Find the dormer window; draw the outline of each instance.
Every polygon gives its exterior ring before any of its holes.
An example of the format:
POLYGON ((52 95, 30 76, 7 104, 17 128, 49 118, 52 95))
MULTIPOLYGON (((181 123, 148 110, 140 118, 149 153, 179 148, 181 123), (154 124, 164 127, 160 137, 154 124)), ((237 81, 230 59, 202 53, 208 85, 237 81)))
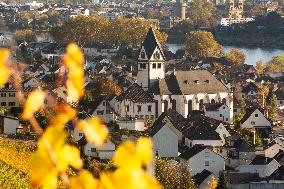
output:
POLYGON ((144 53, 142 50, 141 55, 141 59, 146 59, 145 51, 144 53))
POLYGON ((154 55, 154 59, 160 59, 160 54, 157 50, 154 55))

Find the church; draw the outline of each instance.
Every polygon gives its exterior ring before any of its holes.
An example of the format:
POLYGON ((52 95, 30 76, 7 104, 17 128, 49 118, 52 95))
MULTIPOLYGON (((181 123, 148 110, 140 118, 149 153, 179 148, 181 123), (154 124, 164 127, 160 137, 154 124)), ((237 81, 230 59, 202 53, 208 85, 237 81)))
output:
MULTIPOLYGON (((142 44, 138 59, 138 63, 137 84, 141 86, 146 93, 152 94, 155 101, 155 116, 156 118, 168 109, 170 108, 175 110, 185 117, 185 118, 189 116, 189 112, 193 110, 204 110, 204 105, 217 104, 223 104, 227 106, 227 111, 220 114, 216 113, 219 117, 218 119, 229 123, 233 123, 233 94, 227 86, 212 75, 209 71, 205 70, 174 71, 169 75, 165 75, 165 55, 152 27, 150 27, 145 39, 142 44)), ((217 108, 216 111, 220 111, 217 108)))
POLYGON ((175 110, 184 117, 188 118, 191 111, 198 110, 202 110, 208 117, 229 123, 233 123, 233 94, 227 86, 216 78, 207 70, 190 70, 186 71, 176 70, 169 74, 165 74, 165 55, 152 27, 151 26, 148 32, 139 52, 136 83, 133 84, 125 90, 122 94, 115 98, 114 109, 118 116, 116 120, 121 127, 129 124, 128 130, 144 130, 144 121, 149 118, 156 119, 164 112, 166 112, 169 108, 175 110))

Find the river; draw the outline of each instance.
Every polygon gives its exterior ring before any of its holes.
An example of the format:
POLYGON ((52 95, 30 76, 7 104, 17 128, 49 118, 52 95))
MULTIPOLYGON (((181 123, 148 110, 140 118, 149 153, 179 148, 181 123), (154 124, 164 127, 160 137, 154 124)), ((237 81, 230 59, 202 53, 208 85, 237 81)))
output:
MULTIPOLYGON (((255 65, 256 62, 261 59, 265 62, 266 62, 270 61, 272 57, 277 55, 282 54, 284 55, 284 50, 280 49, 274 49, 256 48, 237 47, 231 46, 224 46, 225 53, 226 52, 231 52, 229 51, 233 48, 235 48, 242 51, 246 56, 246 58, 245 63, 251 65, 255 65)), ((179 49, 182 48, 182 45, 176 44, 167 44, 170 51, 174 53, 179 49)))

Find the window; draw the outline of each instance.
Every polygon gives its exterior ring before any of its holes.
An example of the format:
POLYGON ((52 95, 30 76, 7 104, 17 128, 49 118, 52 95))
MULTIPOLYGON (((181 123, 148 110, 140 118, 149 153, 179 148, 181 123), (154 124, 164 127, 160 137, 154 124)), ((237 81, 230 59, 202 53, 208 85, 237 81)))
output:
POLYGON ((209 161, 205 161, 205 166, 209 166, 209 161))
POLYGON ((156 53, 154 55, 154 59, 160 59, 160 55, 158 51, 156 51, 156 53))
POLYGON ((104 107, 106 103, 104 102, 102 104, 104 107))
POLYGON ((209 152, 205 152, 205 157, 209 157, 209 152))
POLYGON ((141 58, 144 59, 146 58, 145 53, 146 52, 141 52, 141 58))
POLYGON ((6 93, 1 93, 1 97, 6 97, 6 93))
POLYGON ((96 152, 96 148, 91 148, 91 152, 96 152))
POLYGON ((148 105, 148 112, 151 112, 152 110, 152 105, 148 105))
POLYGON ((255 121, 251 121, 251 125, 255 125, 255 121))
POLYGON ((15 106, 15 102, 9 102, 8 105, 11 106, 15 106))
POLYGON ((1 102, 1 106, 6 106, 6 102, 1 102))
POLYGON ((142 63, 140 63, 140 69, 146 69, 146 64, 142 63))
POLYGON ((228 118, 226 118, 226 121, 228 121, 228 118))
POLYGON ((255 92, 251 91, 251 95, 252 94, 255 92))
POLYGON ((158 65, 158 69, 162 68, 161 67, 161 63, 156 64, 158 65))
POLYGON ((223 109, 225 109, 225 106, 223 106, 223 109))
POLYGON ((103 115, 104 113, 104 111, 102 110, 100 111, 99 109, 97 112, 97 115, 103 115))
POLYGON ((156 69, 156 63, 153 63, 152 66, 153 69, 156 69))
POLYGON ((237 109, 235 108, 234 107, 233 112, 237 112, 237 109))
POLYGON ((79 133, 79 136, 83 136, 83 133, 79 133))
POLYGON ((9 97, 15 97, 15 93, 9 93, 9 97))
POLYGON ((255 114, 255 117, 258 117, 258 114, 255 114))
POLYGON ((128 112, 129 112, 129 106, 127 104, 125 107, 125 111, 128 112))
POLYGON ((141 105, 139 105, 137 106, 138 112, 141 112, 141 105))
POLYGON ((220 114, 220 117, 222 117, 222 114, 220 114))
POLYGON ((280 101, 280 104, 283 104, 283 101, 280 101))

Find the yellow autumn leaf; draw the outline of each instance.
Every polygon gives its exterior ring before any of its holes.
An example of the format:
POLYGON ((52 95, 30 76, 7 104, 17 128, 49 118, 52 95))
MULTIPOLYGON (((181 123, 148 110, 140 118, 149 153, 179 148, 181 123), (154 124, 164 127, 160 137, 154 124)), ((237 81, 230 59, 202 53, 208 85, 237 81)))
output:
POLYGON ((92 189, 97 188, 98 181, 94 178, 93 179, 93 175, 89 172, 85 170, 84 170, 80 172, 79 175, 71 177, 70 182, 70 189, 92 189))
POLYGON ((81 119, 78 123, 78 125, 80 128, 84 133, 88 141, 93 143, 96 145, 100 146, 104 143, 105 143, 108 138, 108 130, 104 124, 103 124, 99 118, 92 118, 94 117, 87 119, 86 121, 82 120, 81 119))
POLYGON ((118 166, 118 167, 131 168, 136 168, 144 166, 148 164, 149 164, 152 159, 152 141, 148 138, 140 138, 136 144, 133 143, 129 141, 127 141, 118 147, 118 148, 113 159, 114 160, 114 164, 118 166))
POLYGON ((30 171, 31 182, 36 186, 43 186, 43 188, 56 188, 57 182, 58 174, 66 172, 69 166, 71 166, 77 169, 81 168, 83 164, 82 160, 80 158, 80 154, 79 150, 75 147, 64 144, 67 136, 65 132, 63 127, 50 126, 46 130, 40 139, 38 143, 38 148, 36 152, 31 159, 31 173, 30 171))
POLYGON ((66 82, 67 92, 69 97, 71 97, 75 100, 77 100, 84 95, 84 72, 83 68, 84 58, 82 51, 78 46, 74 44, 70 44, 67 48, 67 53, 64 55, 63 60, 64 65, 67 67, 68 71, 68 78, 66 82))
POLYGON ((56 114, 51 120, 50 123, 50 125, 57 126, 65 126, 66 123, 72 119, 75 118, 76 114, 76 110, 67 105, 63 104, 59 104, 61 105, 56 106, 55 110, 56 114))
POLYGON ((44 106, 44 102, 46 95, 46 93, 44 91, 40 90, 34 90, 29 94, 27 99, 24 105, 24 110, 22 116, 23 119, 26 120, 30 119, 32 115, 42 107, 44 106))
POLYGON ((0 87, 3 87, 4 84, 6 84, 10 76, 11 72, 9 68, 8 68, 6 64, 9 58, 10 53, 9 52, 7 49, 1 49, 0 52, 0 87))

